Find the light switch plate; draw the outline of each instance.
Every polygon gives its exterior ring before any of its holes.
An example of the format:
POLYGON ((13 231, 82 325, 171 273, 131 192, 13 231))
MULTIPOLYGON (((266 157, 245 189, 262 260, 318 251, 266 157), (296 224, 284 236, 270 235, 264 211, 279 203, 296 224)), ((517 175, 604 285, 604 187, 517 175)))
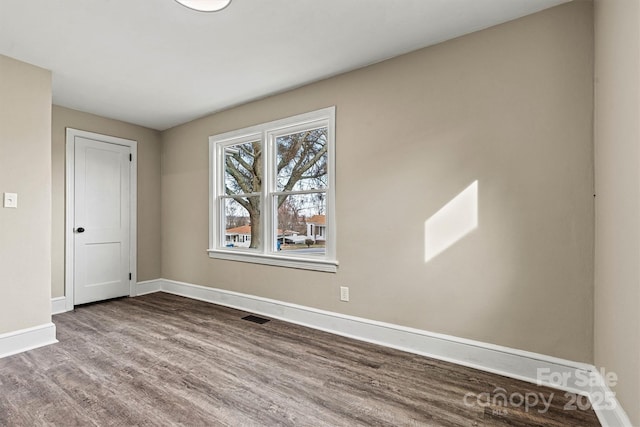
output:
POLYGON ((4 193, 4 207, 7 208, 17 208, 18 204, 18 197, 17 193, 4 193))
POLYGON ((340 301, 347 302, 349 301, 349 287, 345 286, 341 286, 340 289, 340 301))

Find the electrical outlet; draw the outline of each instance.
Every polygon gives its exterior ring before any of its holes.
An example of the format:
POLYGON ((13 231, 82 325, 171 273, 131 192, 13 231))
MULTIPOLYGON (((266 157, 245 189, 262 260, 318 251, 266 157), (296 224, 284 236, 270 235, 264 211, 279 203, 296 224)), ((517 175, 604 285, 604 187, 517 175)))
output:
POLYGON ((349 287, 343 286, 341 286, 340 289, 340 300, 346 302, 350 301, 349 300, 349 287))
POLYGON ((4 207, 7 208, 17 208, 18 199, 18 195, 15 193, 4 193, 4 207))

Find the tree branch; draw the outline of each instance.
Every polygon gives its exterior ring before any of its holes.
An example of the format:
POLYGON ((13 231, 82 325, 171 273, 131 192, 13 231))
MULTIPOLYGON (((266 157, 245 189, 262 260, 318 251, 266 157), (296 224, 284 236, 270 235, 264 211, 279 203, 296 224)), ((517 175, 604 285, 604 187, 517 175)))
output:
POLYGON ((294 168, 286 185, 284 186, 283 191, 290 191, 295 185, 302 177, 304 173, 310 169, 327 151, 327 145, 324 145, 321 150, 318 151, 310 161, 304 164, 298 163, 294 168))
POLYGON ((238 185, 244 193, 248 193, 252 192, 252 189, 248 187, 247 183, 247 179, 235 166, 228 156, 225 160, 226 171, 232 176, 238 185))

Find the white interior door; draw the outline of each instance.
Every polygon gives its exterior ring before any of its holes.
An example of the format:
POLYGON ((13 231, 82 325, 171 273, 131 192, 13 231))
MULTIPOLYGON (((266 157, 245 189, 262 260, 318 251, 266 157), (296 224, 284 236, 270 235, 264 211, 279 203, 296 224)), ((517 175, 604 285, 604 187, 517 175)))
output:
POLYGON ((74 305, 128 295, 130 294, 130 250, 131 182, 131 147, 76 136, 74 152, 74 226, 73 230, 74 262, 74 305))

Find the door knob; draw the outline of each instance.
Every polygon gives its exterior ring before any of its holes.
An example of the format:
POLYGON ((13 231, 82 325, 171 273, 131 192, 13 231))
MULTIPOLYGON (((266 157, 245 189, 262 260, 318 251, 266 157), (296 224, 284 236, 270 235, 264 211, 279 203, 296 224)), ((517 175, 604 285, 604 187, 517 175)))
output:
POLYGON ((76 230, 77 233, 82 233, 86 230, 82 227, 78 227, 76 230))

